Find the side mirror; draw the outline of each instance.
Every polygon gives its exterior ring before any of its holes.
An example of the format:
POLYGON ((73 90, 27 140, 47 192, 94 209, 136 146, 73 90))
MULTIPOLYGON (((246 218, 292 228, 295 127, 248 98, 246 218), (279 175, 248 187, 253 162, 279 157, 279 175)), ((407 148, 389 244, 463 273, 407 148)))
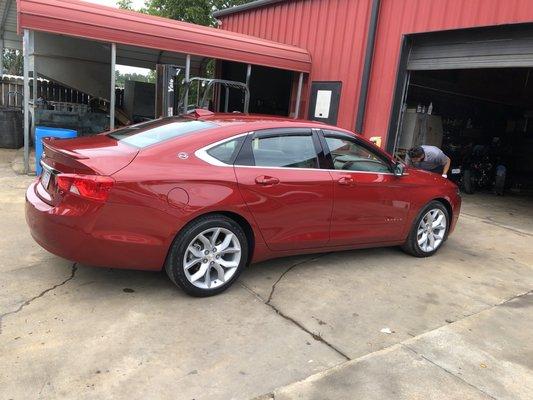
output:
POLYGON ((404 175, 404 165, 400 162, 396 162, 393 167, 393 172, 395 176, 400 177, 404 175))

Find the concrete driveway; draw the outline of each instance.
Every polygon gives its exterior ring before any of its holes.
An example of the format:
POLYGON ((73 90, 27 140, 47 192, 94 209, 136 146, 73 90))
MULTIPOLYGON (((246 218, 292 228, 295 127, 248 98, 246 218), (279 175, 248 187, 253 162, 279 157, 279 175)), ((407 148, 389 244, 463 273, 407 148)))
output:
POLYGON ((33 178, 14 175, 9 163, 14 153, 0 150, 0 338, 0 399, 249 399, 253 398, 298 399, 388 398, 533 399, 533 217, 531 200, 500 198, 487 195, 467 196, 457 230, 437 255, 429 259, 415 259, 394 248, 366 250, 279 259, 251 266, 231 289, 219 296, 205 299, 188 298, 168 281, 164 274, 92 268, 62 260, 41 249, 29 236, 24 219, 24 190, 33 178))

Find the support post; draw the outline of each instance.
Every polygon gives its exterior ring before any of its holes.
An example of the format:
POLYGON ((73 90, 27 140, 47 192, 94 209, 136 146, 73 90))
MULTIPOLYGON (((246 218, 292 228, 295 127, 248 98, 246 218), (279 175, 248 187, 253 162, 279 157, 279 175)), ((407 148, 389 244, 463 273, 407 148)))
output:
POLYGON ((30 96, 29 77, 29 51, 30 31, 26 29, 23 32, 23 80, 24 84, 23 95, 24 127, 24 170, 25 174, 29 174, 29 155, 30 133, 30 125, 29 100, 30 96))
POLYGON ((226 85, 225 92, 225 103, 224 112, 227 113, 228 113, 229 106, 229 102, 230 88, 227 86, 226 85))
POLYGON ((185 76, 184 80, 185 86, 185 91, 183 105, 183 113, 187 115, 188 109, 189 85, 190 75, 190 68, 191 58, 190 54, 187 54, 186 58, 185 71, 185 76))
POLYGON ((3 57, 4 49, 4 40, 3 35, 0 39, 0 75, 3 75, 4 73, 3 57))
POLYGON ((297 92, 295 110, 294 120, 299 118, 300 106, 303 83, 303 80, 304 74, 302 71, 299 76, 297 92))
POLYGON ((110 96, 110 108, 109 112, 110 118, 110 130, 115 130, 115 113, 116 99, 115 92, 116 80, 115 76, 116 58, 116 43, 111 43, 111 73, 110 96))
POLYGON ((31 107, 31 116, 33 122, 31 128, 31 136, 35 138, 35 131, 37 123, 36 112, 37 107, 38 91, 38 75, 36 67, 35 50, 35 37, 34 32, 30 32, 30 44, 31 54, 29 59, 30 67, 32 70, 32 84, 31 107))
POLYGON ((248 89, 248 91, 245 95, 244 113, 248 113, 249 111, 249 103, 250 99, 249 92, 251 75, 252 67, 251 63, 247 65, 246 78, 246 85, 248 89))

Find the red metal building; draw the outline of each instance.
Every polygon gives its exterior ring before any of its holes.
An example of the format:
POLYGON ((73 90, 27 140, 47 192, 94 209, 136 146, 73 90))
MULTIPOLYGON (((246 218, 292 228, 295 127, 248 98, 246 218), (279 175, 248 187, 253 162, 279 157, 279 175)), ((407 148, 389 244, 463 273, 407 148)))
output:
MULTIPOLYGON (((223 10, 214 14, 221 22, 221 29, 242 33, 307 49, 312 57, 312 69, 304 91, 304 101, 311 102, 311 82, 341 82, 337 126, 357 130, 368 137, 377 136, 383 138, 383 145, 390 149, 395 145, 392 138, 398 131, 401 120, 401 112, 409 71, 422 69, 433 70, 459 68, 533 67, 531 32, 499 30, 496 26, 516 24, 522 28, 533 21, 533 1, 529 0, 282 0, 258 0, 245 5, 223 10), (419 34, 452 30, 465 33, 460 37, 423 36, 419 34), (494 47, 491 43, 513 41, 511 55, 507 45, 494 47), (424 66, 416 55, 429 58, 424 66), (468 38, 475 34, 477 45, 468 38), (452 58, 459 58, 459 64, 453 64, 452 58), (486 27, 480 31, 470 29, 486 27)), ((302 106, 301 117, 311 118, 312 107, 302 106)))

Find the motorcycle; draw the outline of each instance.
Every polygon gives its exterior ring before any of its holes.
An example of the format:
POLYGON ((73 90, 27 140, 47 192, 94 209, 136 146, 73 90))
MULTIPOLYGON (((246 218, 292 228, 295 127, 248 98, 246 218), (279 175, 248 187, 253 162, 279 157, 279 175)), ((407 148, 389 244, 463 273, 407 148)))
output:
POLYGON ((468 194, 472 194, 479 190, 493 187, 497 195, 503 195, 504 191, 507 170, 505 166, 497 163, 490 154, 490 149, 482 145, 476 145, 469 156, 464 159, 464 168, 462 178, 462 186, 464 191, 468 194))

